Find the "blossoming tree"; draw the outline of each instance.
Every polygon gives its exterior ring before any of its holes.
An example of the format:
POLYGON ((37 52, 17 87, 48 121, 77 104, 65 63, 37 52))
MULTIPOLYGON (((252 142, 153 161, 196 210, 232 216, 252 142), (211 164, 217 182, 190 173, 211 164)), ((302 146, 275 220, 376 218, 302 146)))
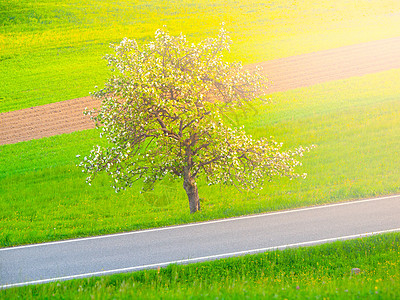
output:
POLYGON ((114 188, 116 192, 131 186, 135 180, 142 179, 145 187, 169 174, 181 179, 189 200, 190 212, 194 213, 200 209, 199 197, 196 179, 202 174, 210 184, 225 183, 245 188, 253 188, 276 175, 292 177, 305 176, 295 173, 294 168, 300 164, 294 157, 309 149, 300 147, 292 151, 281 152, 281 144, 266 138, 256 140, 244 132, 243 128, 229 127, 226 118, 226 113, 245 108, 250 101, 264 94, 266 80, 261 75, 258 69, 253 73, 243 70, 241 63, 228 63, 223 61, 222 53, 229 49, 230 39, 223 27, 216 38, 209 38, 197 44, 190 44, 183 35, 173 37, 163 30, 156 31, 154 40, 140 47, 134 40, 125 39, 118 45, 114 46, 115 54, 105 56, 113 73, 103 89, 93 94, 103 102, 99 111, 88 111, 109 142, 107 147, 96 146, 80 165, 88 175, 87 180, 89 184, 98 172, 106 171, 114 180, 114 188))

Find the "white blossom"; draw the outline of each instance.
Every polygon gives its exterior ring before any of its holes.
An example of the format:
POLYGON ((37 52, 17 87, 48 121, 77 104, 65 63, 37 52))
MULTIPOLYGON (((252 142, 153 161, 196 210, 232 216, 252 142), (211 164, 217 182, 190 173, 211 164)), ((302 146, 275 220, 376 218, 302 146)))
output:
POLYGON ((114 178, 113 188, 117 192, 131 186, 134 180, 142 179, 145 187, 169 174, 187 180, 188 174, 193 181, 201 174, 205 175, 209 184, 225 183, 251 189, 262 185, 263 181, 274 176, 305 177, 306 173, 299 175, 293 169, 301 164, 293 157, 301 156, 311 148, 302 147, 289 151, 281 151, 282 143, 278 143, 272 138, 255 139, 244 131, 244 125, 236 128, 228 126, 227 116, 239 110, 245 110, 252 100, 260 97, 265 93, 267 80, 260 74, 258 69, 253 72, 245 71, 240 63, 227 63, 222 60, 222 52, 228 50, 231 42, 226 30, 222 27, 217 38, 205 40, 197 44, 189 44, 183 35, 172 37, 163 28, 156 31, 154 40, 139 47, 136 41, 125 38, 117 45, 113 45, 114 53, 105 56, 113 73, 103 89, 97 91, 92 94, 103 102, 100 110, 88 112, 101 130, 100 136, 107 138, 108 145, 104 147, 95 146, 88 156, 79 164, 88 175, 87 180, 89 185, 97 172, 106 171, 114 178))

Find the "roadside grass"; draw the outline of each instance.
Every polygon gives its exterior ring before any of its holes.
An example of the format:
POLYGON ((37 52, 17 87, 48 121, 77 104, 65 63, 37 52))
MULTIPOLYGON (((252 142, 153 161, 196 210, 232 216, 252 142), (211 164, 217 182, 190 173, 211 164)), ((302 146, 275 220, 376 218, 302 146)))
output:
POLYGON ((36 298, 69 299, 194 299, 202 298, 223 299, 265 298, 272 299, 397 299, 400 295, 400 232, 309 247, 276 251, 187 265, 171 265, 165 268, 98 277, 7 289, 0 291, 0 298, 9 299, 31 299, 36 298), (360 269, 359 274, 351 270, 356 268, 360 269))
POLYGON ((258 112, 239 119, 240 125, 245 124, 245 129, 255 137, 272 135, 287 148, 317 144, 316 148, 302 158, 303 166, 298 169, 299 173, 308 172, 307 179, 290 180, 278 177, 272 182, 266 183, 263 189, 243 192, 227 186, 208 186, 203 179, 198 182, 202 208, 201 212, 190 216, 186 195, 180 182, 167 179, 156 184, 155 191, 140 194, 140 183, 124 192, 116 194, 110 186, 112 181, 106 176, 99 176, 91 186, 85 185, 85 176, 76 166, 84 155, 88 154, 93 145, 101 143, 96 130, 90 130, 13 144, 0 146, 0 243, 1 247, 118 232, 243 215, 396 193, 400 193, 400 157, 397 152, 400 147, 400 96, 398 87, 399 69, 278 93, 271 95, 273 102, 267 105, 256 104, 258 112))
POLYGON ((230 60, 238 60, 246 64, 277 58, 400 35, 400 2, 392 0, 371 1, 361 0, 355 2, 344 0, 314 2, 306 0, 291 1, 281 0, 266 2, 262 0, 219 0, 215 1, 205 0, 169 1, 152 0, 126 1, 66 0, 62 1, 50 0, 35 1, 23 0, 10 0, 0 5, 0 113, 85 96, 97 85, 101 85, 107 76, 106 62, 100 58, 110 51, 108 44, 118 42, 124 37, 135 38, 141 43, 154 36, 155 30, 165 25, 172 34, 184 33, 190 40, 198 41, 207 37, 216 35, 221 23, 225 22, 233 40, 232 52, 226 57, 230 60))

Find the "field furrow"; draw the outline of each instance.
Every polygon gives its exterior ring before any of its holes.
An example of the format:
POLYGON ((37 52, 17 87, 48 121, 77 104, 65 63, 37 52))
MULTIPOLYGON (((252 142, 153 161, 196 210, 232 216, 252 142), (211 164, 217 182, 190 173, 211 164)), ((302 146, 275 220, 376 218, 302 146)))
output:
MULTIPOLYGON (((386 39, 348 46, 284 58, 259 63, 270 82, 269 89, 271 93, 309 86, 324 82, 373 73, 396 68, 400 68, 400 37, 386 39)), ((0 145, 9 144, 87 129, 94 128, 94 124, 89 117, 83 115, 84 109, 99 106, 99 102, 89 97, 85 97, 4 113, 0 113, 0 145)), ((254 65, 246 66, 251 69, 254 65)))

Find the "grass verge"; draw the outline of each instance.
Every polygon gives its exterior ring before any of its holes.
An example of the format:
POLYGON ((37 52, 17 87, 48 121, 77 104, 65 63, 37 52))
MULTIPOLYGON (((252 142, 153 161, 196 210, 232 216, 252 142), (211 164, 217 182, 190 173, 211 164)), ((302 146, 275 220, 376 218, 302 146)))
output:
POLYGON ((258 113, 239 120, 245 124, 245 129, 254 136, 275 136, 276 140, 284 142, 286 148, 316 144, 317 148, 302 158, 304 166, 297 171, 310 174, 306 180, 288 180, 284 178, 265 184, 263 190, 240 192, 234 188, 225 186, 209 186, 203 181, 199 182, 199 192, 202 199, 202 212, 189 216, 187 199, 181 182, 166 180, 158 183, 154 192, 139 194, 140 184, 122 193, 115 194, 110 186, 110 179, 105 176, 99 177, 91 186, 87 186, 83 175, 76 166, 81 158, 76 158, 77 154, 86 155, 95 144, 101 142, 96 131, 92 130, 57 136, 0 147, 0 246, 4 247, 23 244, 110 233, 242 215, 396 193, 400 193, 400 157, 397 152, 400 147, 400 96, 398 92, 399 69, 385 72, 274 94, 272 104, 257 107, 258 113))
POLYGON ((157 270, 148 270, 132 273, 76 280, 16 288, 0 291, 0 298, 27 299, 41 298, 64 299, 180 299, 216 298, 229 299, 261 298, 276 299, 395 299, 400 296, 400 268, 398 262, 400 258, 400 232, 310 247, 268 252, 260 254, 181 266, 173 265, 157 270), (353 268, 358 268, 360 273, 352 272, 353 268))

